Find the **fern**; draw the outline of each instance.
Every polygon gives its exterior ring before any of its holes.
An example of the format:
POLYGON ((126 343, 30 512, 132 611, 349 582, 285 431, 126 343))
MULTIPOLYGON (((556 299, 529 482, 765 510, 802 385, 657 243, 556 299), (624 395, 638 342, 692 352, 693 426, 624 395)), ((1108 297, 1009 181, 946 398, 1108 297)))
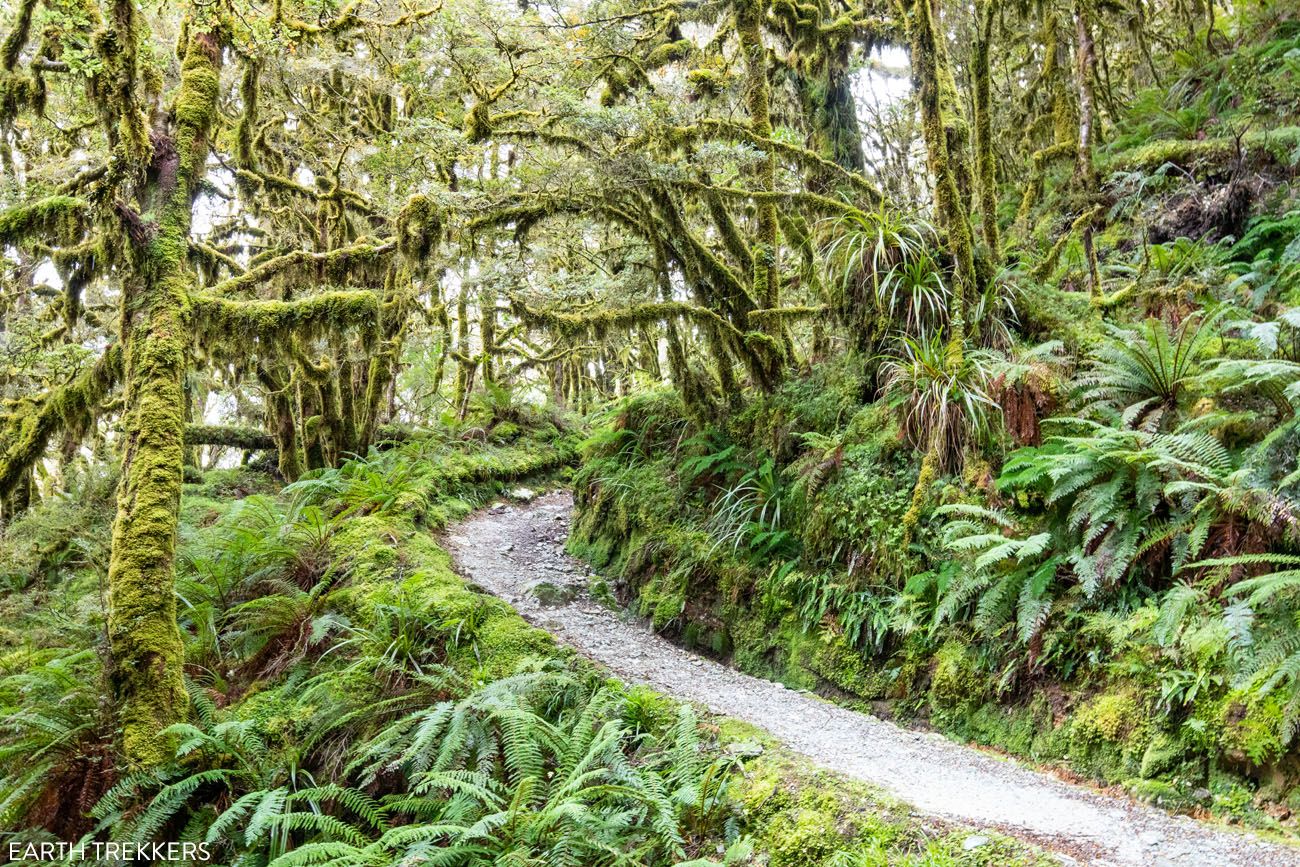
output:
POLYGON ((1163 424, 1168 426, 1180 402, 1198 380, 1217 319, 1191 316, 1172 331, 1161 322, 1149 320, 1134 331, 1108 327, 1109 339, 1100 346, 1078 380, 1084 401, 1090 408, 1117 411, 1124 426, 1150 428, 1163 424))

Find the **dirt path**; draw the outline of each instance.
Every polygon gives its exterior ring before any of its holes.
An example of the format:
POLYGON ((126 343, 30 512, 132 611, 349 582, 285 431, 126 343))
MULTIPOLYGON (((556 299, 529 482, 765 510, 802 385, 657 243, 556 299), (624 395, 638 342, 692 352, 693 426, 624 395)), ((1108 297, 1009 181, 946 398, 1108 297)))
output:
POLYGON ((1300 865, 1300 851, 1091 791, 930 734, 921 734, 736 671, 685 651, 653 633, 644 623, 623 618, 586 596, 588 569, 563 551, 571 507, 571 495, 557 491, 523 506, 495 506, 450 529, 448 544, 464 574, 476 584, 513 604, 523 616, 630 682, 640 683, 765 729, 792 749, 822 766, 875 785, 922 812, 964 824, 996 828, 1055 850, 1063 862, 1102 865, 1173 865, 1195 867, 1300 865))

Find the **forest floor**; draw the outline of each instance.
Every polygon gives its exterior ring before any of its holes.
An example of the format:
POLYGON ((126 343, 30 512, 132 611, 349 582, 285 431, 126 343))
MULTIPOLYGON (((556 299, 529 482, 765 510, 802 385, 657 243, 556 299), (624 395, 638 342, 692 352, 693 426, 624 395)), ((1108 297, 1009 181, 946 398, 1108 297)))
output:
POLYGON ((521 505, 497 504, 448 529, 448 546, 464 575, 473 583, 511 603, 523 616, 629 683, 639 683, 765 730, 776 740, 820 766, 873 785, 926 815, 979 828, 992 828, 1050 849, 1066 864, 1282 867, 1300 864, 1300 851, 1072 784, 1009 760, 949 741, 941 735, 915 731, 737 671, 679 647, 653 632, 646 623, 610 608, 589 595, 590 569, 564 552, 573 500, 567 492, 552 492, 521 505))

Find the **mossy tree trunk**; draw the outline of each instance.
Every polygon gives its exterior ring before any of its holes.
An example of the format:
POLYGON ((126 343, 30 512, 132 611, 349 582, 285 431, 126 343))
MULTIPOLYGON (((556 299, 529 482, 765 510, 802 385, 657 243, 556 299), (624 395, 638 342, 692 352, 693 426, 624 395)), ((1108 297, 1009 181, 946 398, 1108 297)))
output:
MULTIPOLYGON (((745 98, 751 132, 758 140, 772 139, 771 104, 771 89, 768 77, 768 50, 763 41, 762 24, 763 8, 760 0, 738 0, 735 9, 736 28, 745 60, 745 98)), ((768 196, 757 203, 757 229, 751 251, 753 267, 753 301, 762 308, 773 309, 780 305, 779 223, 776 200, 768 196)), ((776 347, 786 343, 780 319, 764 320, 764 328, 773 339, 773 345, 762 350, 764 369, 760 385, 768 389, 775 383, 780 364, 776 347)), ((762 192, 775 192, 777 163, 775 151, 769 147, 758 171, 755 187, 762 192)))
MULTIPOLYGON (((944 365, 951 371, 959 370, 964 360, 967 299, 978 290, 974 251, 974 237, 962 181, 970 175, 965 150, 965 124, 961 118, 952 116, 960 110, 955 98, 955 85, 938 19, 938 0, 912 0, 907 20, 914 87, 918 94, 927 161, 933 183, 936 216, 945 233, 954 264, 954 287, 949 315, 949 334, 944 365)), ((920 515, 925 495, 938 470, 940 452, 943 447, 941 431, 936 430, 932 435, 903 525, 906 538, 910 540, 920 515)))
POLYGON ((990 55, 998 0, 977 0, 975 7, 977 34, 974 50, 971 74, 975 122, 974 126, 975 158, 983 236, 995 265, 1001 260, 999 230, 997 216, 997 166, 992 139, 992 112, 990 55))
MULTIPOLYGON (((1095 99, 1093 82, 1095 77, 1096 55, 1087 0, 1077 0, 1075 11, 1076 37, 1076 77, 1079 102, 1075 181, 1084 194, 1090 196, 1094 194, 1097 186, 1097 179, 1092 157, 1095 117, 1095 99)), ((1082 238, 1090 292, 1095 297, 1101 293, 1099 269, 1094 240, 1093 220, 1089 220, 1082 228, 1082 238)))
POLYGON ((962 191, 962 179, 970 176, 964 145, 964 121, 955 115, 959 110, 955 97, 955 87, 947 53, 937 19, 938 9, 937 0, 912 0, 906 21, 910 47, 913 81, 920 103, 923 137, 927 154, 927 163, 934 187, 934 205, 938 221, 945 233, 954 264, 955 278, 950 313, 950 340, 958 350, 955 360, 960 364, 960 345, 964 342, 967 298, 977 290, 973 235, 966 198, 962 191))
POLYGON ((125 406, 122 422, 122 466, 108 575, 109 595, 108 628, 112 664, 110 680, 119 708, 123 755, 130 766, 153 766, 172 757, 162 731, 185 714, 186 696, 182 680, 183 649, 177 625, 173 573, 184 454, 184 378, 187 366, 190 275, 185 266, 192 209, 209 153, 208 133, 217 111, 221 46, 213 33, 192 32, 184 52, 180 88, 169 123, 153 135, 150 181, 143 190, 142 203, 156 215, 156 223, 140 228, 139 217, 124 220, 130 240, 128 254, 134 273, 125 281, 121 330, 125 352, 125 406))

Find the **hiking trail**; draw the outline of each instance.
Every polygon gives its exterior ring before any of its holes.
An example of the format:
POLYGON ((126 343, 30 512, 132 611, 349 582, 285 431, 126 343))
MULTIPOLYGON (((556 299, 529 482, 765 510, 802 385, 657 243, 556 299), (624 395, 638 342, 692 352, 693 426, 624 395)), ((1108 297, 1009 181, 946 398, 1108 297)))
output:
POLYGON ((449 528, 447 543, 463 574, 476 585, 512 604, 525 618, 630 683, 639 683, 764 729, 791 750, 822 767, 868 783, 926 815, 977 828, 993 828, 1052 850, 1063 863, 1121 867, 1199 867, 1300 865, 1300 850, 1077 786, 1009 760, 949 741, 939 734, 914 731, 738 671, 678 647, 629 614, 616 612, 591 598, 587 591, 591 570, 564 551, 572 505, 571 494, 559 490, 522 505, 495 505, 449 528))

